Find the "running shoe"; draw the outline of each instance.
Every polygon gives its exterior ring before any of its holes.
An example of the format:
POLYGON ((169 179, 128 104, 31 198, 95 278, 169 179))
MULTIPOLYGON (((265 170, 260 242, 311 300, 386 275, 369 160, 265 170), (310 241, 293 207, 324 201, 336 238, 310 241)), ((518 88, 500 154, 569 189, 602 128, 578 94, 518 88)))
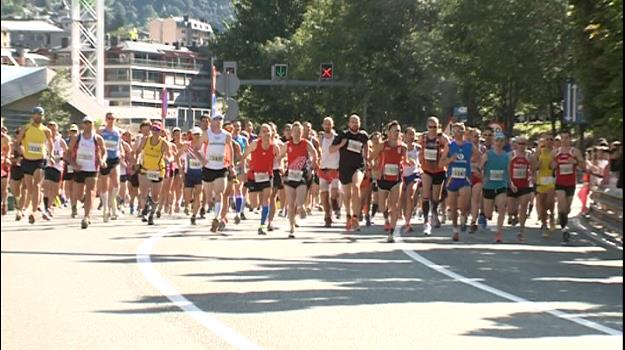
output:
POLYGON ((109 222, 109 216, 108 212, 104 211, 106 212, 103 212, 103 222, 105 223, 109 222))
POLYGON ((224 231, 226 226, 226 221, 224 220, 222 220, 219 222, 218 231, 224 231))
POLYGON ((478 225, 474 223, 470 225, 469 233, 471 234, 475 233, 478 229, 478 225))
POLYGON ((441 221, 440 221, 438 216, 435 212, 432 216, 432 224, 433 228, 440 228, 441 226, 441 221))
POLYGON ((42 218, 47 221, 50 221, 50 217, 48 213, 49 212, 43 212, 42 214, 42 218))
POLYGON ((325 217, 324 219, 325 225, 324 223, 324 227, 328 228, 331 227, 332 221, 331 217, 325 217))
POLYGON ((81 222, 81 229, 86 229, 88 227, 89 223, 90 222, 86 219, 88 218, 83 218, 81 222))
POLYGON ((161 211, 160 208, 157 212, 156 210, 156 216, 157 218, 161 218, 161 211))
POLYGON ((150 225, 154 225, 154 214, 152 213, 150 213, 147 219, 147 224, 150 225))
POLYGON ((431 231, 432 227, 431 227, 430 223, 424 223, 424 232, 425 236, 431 236, 431 231))
POLYGON ((455 242, 459 241, 459 232, 457 227, 454 227, 453 231, 452 240, 455 242))
POLYGON ((486 229, 487 223, 486 216, 485 218, 484 214, 480 213, 478 219, 478 223, 481 227, 482 229, 486 229))
POLYGON ((372 224, 371 219, 369 215, 366 215, 365 218, 365 223, 367 227, 370 227, 372 224))
POLYGON ((241 212, 240 215, 240 219, 243 220, 247 220, 246 216, 245 216, 244 212, 241 212))
POLYGON ((258 230, 258 235, 265 235, 268 233, 266 233, 264 225, 261 225, 258 230))
POLYGON ((295 231, 295 230, 292 226, 289 232, 288 238, 290 239, 294 239, 295 237, 294 233, 295 231))
POLYGON ((564 244, 568 244, 570 241, 570 233, 567 227, 563 227, 565 228, 562 228, 562 241, 564 244))
POLYGON ((218 219, 216 218, 215 218, 212 220, 211 227, 210 231, 213 232, 217 232, 217 228, 218 228, 220 223, 218 219))
POLYGON ((270 223, 269 225, 268 223, 267 230, 271 232, 275 230, 276 228, 270 223))
POLYGON ((392 231, 391 230, 388 234, 387 239, 387 243, 394 243, 395 240, 394 239, 392 231))
POLYGON ((498 243, 502 243, 503 241, 503 235, 501 231, 497 231, 496 235, 495 236, 495 242, 498 243))
POLYGON ((241 219, 239 215, 235 215, 234 221, 237 226, 241 221, 241 219))
POLYGON ((22 212, 19 210, 17 210, 16 213, 15 221, 20 221, 22 218, 22 212))
POLYGON ((191 225, 196 225, 196 217, 194 214, 190 219, 191 225))
POLYGON ((34 214, 30 214, 28 218, 28 220, 30 224, 34 224, 35 223, 35 219, 34 214))

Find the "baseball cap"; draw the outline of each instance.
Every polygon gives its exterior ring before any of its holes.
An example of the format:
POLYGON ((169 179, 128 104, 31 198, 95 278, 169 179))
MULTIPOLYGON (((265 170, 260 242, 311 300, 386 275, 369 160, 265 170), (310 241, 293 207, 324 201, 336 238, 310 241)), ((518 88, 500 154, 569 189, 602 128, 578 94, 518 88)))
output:
POLYGON ((93 124, 94 122, 94 118, 90 116, 85 116, 82 120, 83 124, 85 122, 89 122, 93 124))
POLYGON ((174 128, 173 128, 172 132, 174 132, 179 131, 180 133, 181 129, 182 128, 176 127, 174 128))
POLYGON ((79 129, 77 125, 76 124, 72 124, 69 129, 69 131, 79 131, 79 129))
POLYGON ((213 115, 211 118, 211 120, 221 119, 223 120, 224 118, 222 114, 215 114, 217 115, 213 115))
POLYGON ((202 132, 202 129, 198 127, 194 127, 191 131, 192 134, 200 134, 201 136, 202 132))
POLYGON ((501 139, 505 139, 506 137, 504 136, 506 135, 500 132, 496 133, 495 134, 495 140, 501 139))
POLYGON ((37 106, 33 108, 32 113, 35 114, 39 114, 43 115, 44 113, 44 109, 42 107, 38 106, 37 106))

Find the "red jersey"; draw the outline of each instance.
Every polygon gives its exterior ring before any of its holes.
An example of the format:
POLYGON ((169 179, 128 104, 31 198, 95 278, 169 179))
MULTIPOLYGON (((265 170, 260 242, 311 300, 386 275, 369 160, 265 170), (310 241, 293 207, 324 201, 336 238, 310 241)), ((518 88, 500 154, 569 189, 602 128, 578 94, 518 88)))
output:
POLYGON ((422 152, 420 152, 420 160, 423 171, 434 174, 435 173, 445 172, 445 168, 439 166, 441 156, 444 146, 440 141, 441 134, 439 133, 436 137, 432 139, 428 138, 428 135, 424 135, 421 140, 422 152))
POLYGON ((274 146, 273 142, 269 141, 269 147, 266 149, 263 148, 263 144, 261 140, 259 140, 254 151, 251 152, 251 157, 248 174, 248 179, 254 179, 258 176, 265 176, 262 174, 267 174, 267 176, 273 173, 274 151, 274 146))
POLYGON ((308 149, 309 142, 303 139, 299 143, 295 144, 292 140, 287 142, 287 168, 297 170, 304 170, 308 159, 309 158, 308 149))
POLYGON ((511 175, 511 180, 514 185, 518 188, 529 188, 530 163, 526 155, 515 155, 512 159, 510 163, 510 167, 509 172, 511 175))
POLYGON ((576 185, 576 169, 577 165, 569 163, 570 159, 575 159, 572 153, 572 149, 567 152, 558 152, 554 158, 556 165, 555 173, 556 177, 555 185, 571 187, 576 185))
POLYGON ((404 160, 406 152, 406 146, 399 144, 395 146, 391 146, 387 140, 383 145, 383 149, 380 154, 379 170, 382 178, 387 181, 398 181, 401 179, 402 169, 402 161, 404 160))

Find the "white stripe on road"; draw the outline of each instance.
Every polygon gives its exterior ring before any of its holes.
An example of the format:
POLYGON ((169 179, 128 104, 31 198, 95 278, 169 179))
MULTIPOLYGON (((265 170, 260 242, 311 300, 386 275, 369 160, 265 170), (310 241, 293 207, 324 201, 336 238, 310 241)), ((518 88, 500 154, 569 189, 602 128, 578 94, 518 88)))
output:
POLYGON ((548 313, 559 318, 571 321, 578 324, 601 332, 609 335, 622 336, 622 332, 618 330, 590 321, 575 315, 563 312, 552 307, 545 308, 543 303, 539 304, 492 287, 478 281, 465 277, 431 261, 412 250, 408 246, 401 237, 399 229, 402 225, 398 222, 397 227, 394 232, 394 237, 402 246, 402 251, 417 262, 422 264, 427 267, 463 283, 508 300, 525 305, 537 311, 548 313))
POLYGON ((180 231, 190 225, 185 225, 159 231, 141 244, 136 255, 136 260, 140 269, 144 276, 161 294, 165 296, 175 305, 181 309, 197 321, 206 328, 233 346, 239 349, 260 349, 260 347, 224 324, 209 314, 203 311, 190 301, 183 296, 159 274, 153 265, 150 255, 153 247, 161 238, 168 234, 180 231))

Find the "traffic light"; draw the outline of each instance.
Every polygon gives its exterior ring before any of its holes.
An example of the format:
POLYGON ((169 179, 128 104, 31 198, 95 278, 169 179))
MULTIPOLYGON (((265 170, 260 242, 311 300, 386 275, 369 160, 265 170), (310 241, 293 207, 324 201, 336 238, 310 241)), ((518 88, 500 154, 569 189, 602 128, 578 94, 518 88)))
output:
POLYGON ((286 64, 276 64, 272 66, 272 80, 283 80, 287 79, 288 71, 288 65, 286 64))
POLYGON ((333 78, 333 63, 321 63, 320 68, 320 79, 323 80, 332 80, 333 78))

